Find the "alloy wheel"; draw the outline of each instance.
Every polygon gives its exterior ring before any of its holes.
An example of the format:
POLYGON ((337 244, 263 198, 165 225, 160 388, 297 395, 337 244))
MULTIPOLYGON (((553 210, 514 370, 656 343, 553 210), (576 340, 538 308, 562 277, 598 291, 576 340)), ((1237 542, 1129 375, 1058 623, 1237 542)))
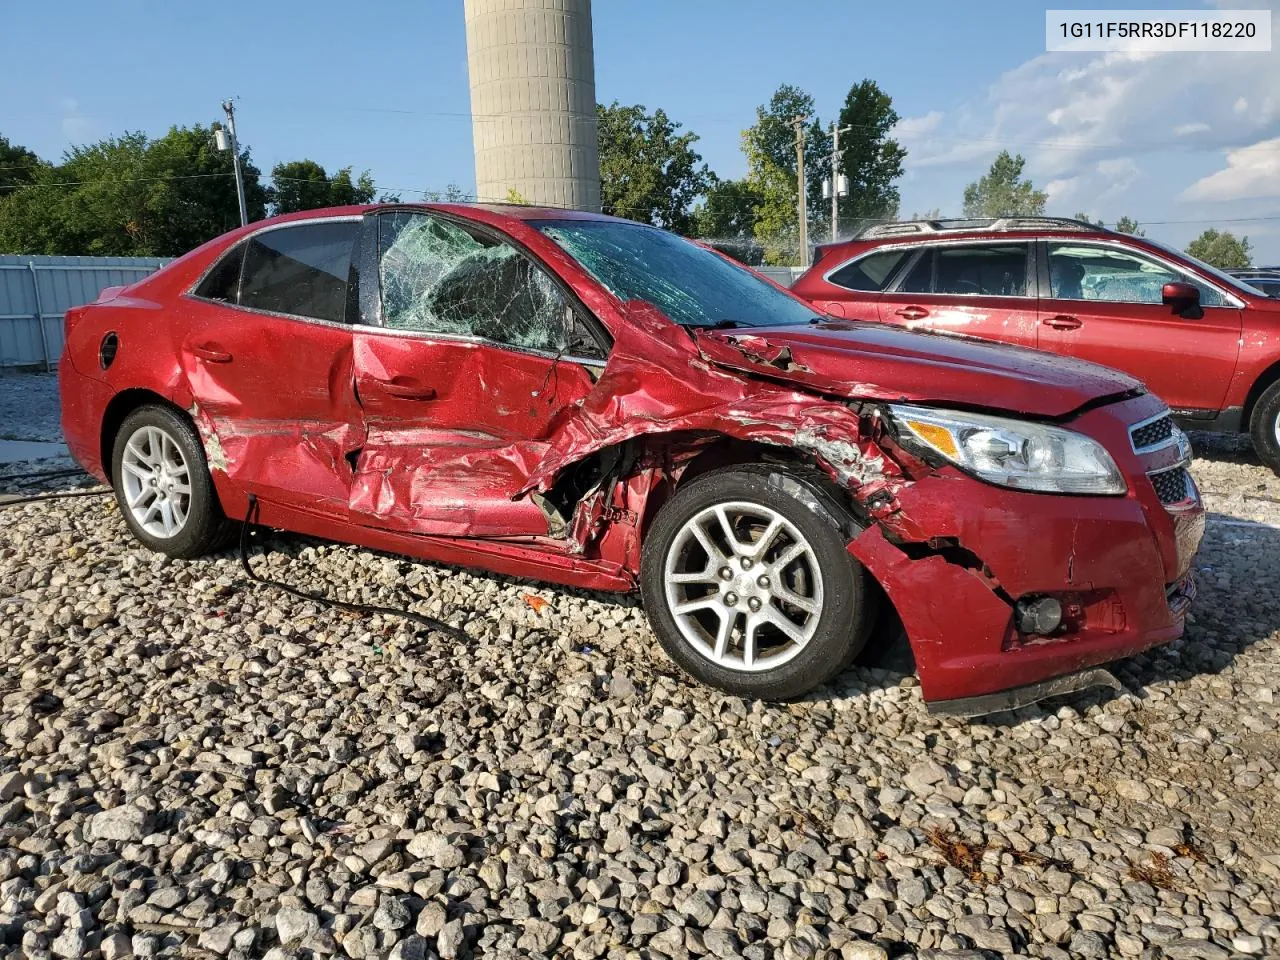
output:
POLYGON ((774 669, 795 657, 814 636, 823 610, 823 580, 814 549, 795 525, 775 510, 758 503, 736 501, 709 506, 687 520, 673 540, 664 564, 665 598, 679 631, 699 654, 722 668, 748 673, 774 669))
POLYGON ((189 465, 177 441, 161 428, 149 424, 138 428, 128 439, 121 461, 121 481, 127 507, 140 527, 154 537, 168 539, 177 536, 186 524, 191 504, 191 481, 189 465))

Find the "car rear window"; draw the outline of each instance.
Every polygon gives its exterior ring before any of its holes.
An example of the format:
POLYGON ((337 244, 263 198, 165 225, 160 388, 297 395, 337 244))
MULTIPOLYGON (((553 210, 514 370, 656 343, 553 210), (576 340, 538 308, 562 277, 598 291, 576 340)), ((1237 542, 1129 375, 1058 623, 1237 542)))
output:
POLYGON ((832 273, 828 278, 831 283, 850 290, 874 292, 882 291, 911 251, 903 249, 890 249, 869 254, 845 265, 832 273))
POLYGON ((239 303, 243 307, 334 322, 344 322, 352 249, 358 228, 356 221, 328 221, 301 224, 267 231, 251 238, 246 247, 240 285, 239 303))

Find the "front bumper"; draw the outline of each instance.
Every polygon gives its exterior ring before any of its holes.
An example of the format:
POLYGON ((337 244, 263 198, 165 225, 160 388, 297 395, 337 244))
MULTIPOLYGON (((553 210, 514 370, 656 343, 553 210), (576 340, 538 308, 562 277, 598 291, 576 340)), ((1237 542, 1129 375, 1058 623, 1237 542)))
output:
MULTIPOLYGON (((847 546, 887 593, 901 619, 913 651, 924 698, 931 706, 954 700, 952 712, 972 713, 978 698, 1015 705, 1076 688, 1067 681, 1045 685, 1180 637, 1195 588, 1190 566, 1204 531, 1204 511, 1197 495, 1173 508, 1162 505, 1138 457, 1116 456, 1131 488, 1124 497, 1059 496, 1015 491, 988 485, 947 467, 898 490, 896 507, 847 546), (1015 626, 1014 605, 1019 599, 1046 595, 1069 600, 1076 613, 1064 628, 1050 637, 1020 635, 1015 626)), ((1081 416, 1094 437, 1117 431, 1127 444, 1127 424, 1138 421, 1156 400, 1145 398, 1081 416)), ((1118 437, 1107 448, 1120 449, 1118 437)))

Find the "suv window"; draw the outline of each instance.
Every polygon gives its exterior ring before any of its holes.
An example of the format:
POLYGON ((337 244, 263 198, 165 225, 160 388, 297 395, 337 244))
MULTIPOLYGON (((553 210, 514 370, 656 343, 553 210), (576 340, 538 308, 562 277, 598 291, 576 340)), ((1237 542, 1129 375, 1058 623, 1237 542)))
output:
POLYGON ((907 257, 911 251, 904 249, 890 249, 869 254, 845 265, 832 273, 828 278, 831 283, 855 291, 879 292, 885 288, 899 266, 907 257))
POLYGON ((332 221, 299 224, 270 230, 250 238, 245 248, 238 303, 244 307, 334 322, 344 322, 352 251, 359 225, 357 221, 332 221))
POLYGON ((1049 243, 1047 256, 1051 297, 1056 299, 1153 304, 1162 304, 1162 288, 1165 283, 1179 281, 1193 283, 1200 291, 1201 303, 1206 306, 1222 306, 1224 302, 1222 295, 1193 276, 1174 269, 1148 256, 1110 246, 1063 243, 1049 243))
POLYGON ((516 347, 550 352, 596 350, 593 342, 579 343, 573 309, 553 279, 515 246, 449 220, 426 214, 398 212, 379 216, 379 267, 383 324, 391 329, 473 336, 516 347))
POLYGON ((936 247, 925 251, 910 270, 901 285, 901 292, 907 293, 1017 297, 1027 297, 1027 265, 1028 245, 1024 243, 1002 243, 936 247))

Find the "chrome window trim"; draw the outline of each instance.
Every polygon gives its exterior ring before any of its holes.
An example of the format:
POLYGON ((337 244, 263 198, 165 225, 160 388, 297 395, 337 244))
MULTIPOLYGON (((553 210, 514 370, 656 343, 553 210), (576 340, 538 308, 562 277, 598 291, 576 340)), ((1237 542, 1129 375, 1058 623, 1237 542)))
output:
POLYGON ((240 248, 260 235, 277 230, 314 224, 349 222, 360 224, 363 215, 340 215, 327 217, 305 218, 279 223, 267 224, 243 236, 222 251, 181 295, 201 303, 212 304, 261 316, 298 320, 310 323, 350 329, 351 325, 344 322, 330 321, 303 315, 283 313, 245 306, 199 296, 194 292, 233 250, 240 248))
POLYGON ((555 352, 522 347, 473 335, 413 330, 398 330, 379 325, 358 323, 349 326, 343 325, 347 329, 367 335, 379 335, 415 339, 431 342, 470 345, 478 348, 487 347, 514 353, 552 360, 569 361, 583 365, 603 368, 608 363, 606 359, 589 358, 555 352))
MULTIPOLYGON (((965 297, 989 297, 1036 301, 1036 297, 1031 294, 1016 295, 973 293, 907 293, 889 289, 893 282, 901 281, 904 272, 902 263, 897 267, 892 282, 879 291, 856 291, 829 280, 831 274, 872 254, 885 252, 886 247, 901 248, 909 252, 934 249, 943 246, 1026 245, 1028 258, 1032 256, 1031 246, 1039 239, 1018 237, 1000 239, 988 238, 949 238, 933 236, 928 239, 887 245, 865 251, 832 268, 821 279, 853 294, 881 295, 965 297)), ((1032 266, 1028 266, 1027 289, 1032 286, 1032 266)), ((913 266, 916 258, 912 256, 905 264, 908 270, 913 266)))
MULTIPOLYGON (((1203 309, 1242 309, 1247 305, 1232 293, 1188 268, 1148 250, 1112 240, 1100 240, 1093 238, 1087 238, 1076 241, 1064 241, 1060 239, 1042 239, 1046 246, 1046 265, 1049 256, 1048 245, 1052 243, 1062 243, 1074 246, 1088 246, 1113 249, 1138 257, 1144 257, 1157 262, 1168 268, 1177 275, 1193 277, 1198 282, 1216 291, 1229 302, 1219 305, 1200 304, 1203 309)), ((1085 303, 1096 304, 1115 303, 1146 306, 1160 306, 1164 304, 1145 301, 1115 300, 1091 300, 1050 296, 1041 299, 1073 303, 1085 303)))

